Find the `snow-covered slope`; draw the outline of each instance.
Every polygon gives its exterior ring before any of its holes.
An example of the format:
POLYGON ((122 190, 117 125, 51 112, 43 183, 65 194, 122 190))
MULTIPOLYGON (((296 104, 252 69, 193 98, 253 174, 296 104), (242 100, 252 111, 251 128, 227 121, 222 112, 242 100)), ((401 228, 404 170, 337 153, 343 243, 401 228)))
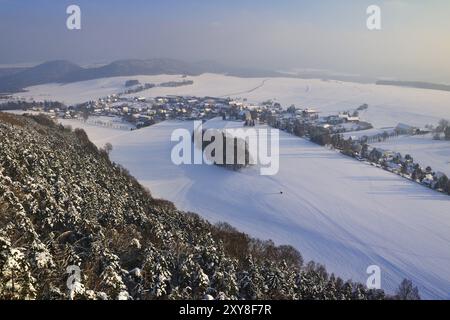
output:
MULTIPOLYGON (((361 84, 336 81, 325 81, 314 79, 273 78, 266 79, 260 78, 242 78, 213 74, 204 74, 188 78, 194 81, 193 85, 172 88, 162 87, 153 88, 135 95, 150 97, 165 95, 182 95, 239 97, 246 98, 253 103, 258 103, 271 99, 279 102, 286 106, 293 104, 299 107, 313 107, 325 114, 335 113, 347 110, 353 110, 365 102, 370 107, 361 113, 362 118, 372 123, 375 128, 395 126, 400 122, 422 127, 426 124, 436 124, 441 118, 450 118, 450 92, 368 84, 361 84)), ((27 88, 28 92, 15 95, 42 100, 57 100, 69 103, 83 102, 110 94, 124 91, 125 81, 129 79, 138 79, 142 83, 158 83, 169 81, 180 80, 182 76, 163 75, 159 76, 142 76, 107 78, 73 83, 64 85, 56 84, 48 84, 27 88)))
POLYGON ((380 265, 382 272, 382 288, 389 292, 393 291, 404 278, 412 279, 419 287, 423 296, 430 298, 450 298, 450 200, 448 196, 440 194, 397 176, 359 162, 296 137, 281 132, 280 150, 281 156, 279 173, 275 176, 260 176, 257 167, 235 172, 214 166, 200 165, 174 166, 170 158, 171 147, 170 136, 174 129, 182 127, 193 130, 193 123, 168 121, 148 128, 130 132, 113 132, 109 129, 90 127, 85 128, 94 141, 102 147, 107 141, 113 143, 112 159, 124 166, 157 196, 173 201, 181 209, 197 212, 212 221, 225 221, 255 236, 293 245, 300 250, 306 259, 312 259, 325 264, 329 270, 343 277, 365 282, 367 278, 366 270, 369 265, 380 265))
POLYGON ((359 284, 336 278, 331 279, 322 267, 311 265, 302 268, 302 256, 290 247, 276 247, 270 242, 251 238, 226 225, 214 226, 195 215, 182 213, 167 201, 154 199, 127 171, 112 163, 104 152, 94 147, 83 132, 64 129, 43 117, 20 117, 0 112, 0 300, 36 299, 41 300, 103 300, 107 299, 160 300, 173 300, 228 299, 232 300, 303 299, 381 299, 385 293, 366 290, 359 284), (83 276, 72 283, 63 275, 78 266, 83 276))

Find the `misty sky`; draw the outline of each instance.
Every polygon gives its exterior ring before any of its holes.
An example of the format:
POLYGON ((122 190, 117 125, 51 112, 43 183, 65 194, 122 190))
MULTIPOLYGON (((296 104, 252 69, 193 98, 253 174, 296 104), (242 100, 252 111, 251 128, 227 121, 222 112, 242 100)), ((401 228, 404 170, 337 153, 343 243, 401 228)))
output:
POLYGON ((383 77, 395 77, 400 79, 450 82, 450 0, 276 0, 271 1, 255 0, 91 0, 0 0, 0 64, 31 62, 41 62, 46 60, 65 59, 80 63, 100 63, 118 59, 168 57, 190 61, 213 60, 231 65, 277 69, 303 68, 331 70, 344 73, 383 77), (69 31, 66 27, 66 7, 70 4, 80 5, 82 13, 82 31, 69 31), (382 31, 369 31, 366 27, 366 8, 373 3, 382 8, 382 31))

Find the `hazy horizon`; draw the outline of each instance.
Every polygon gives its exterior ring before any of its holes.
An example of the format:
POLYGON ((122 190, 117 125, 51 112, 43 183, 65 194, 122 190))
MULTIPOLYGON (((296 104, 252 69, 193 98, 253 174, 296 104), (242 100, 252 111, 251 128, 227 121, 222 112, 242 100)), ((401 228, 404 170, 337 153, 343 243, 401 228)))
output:
POLYGON ((31 63, 62 59, 85 65, 109 62, 120 59, 174 58, 191 62, 205 60, 210 60, 236 67, 247 67, 276 70, 316 69, 375 78, 390 77, 398 79, 450 83, 450 45, 448 38, 450 31, 450 2, 443 0, 435 0, 424 2, 417 0, 402 0, 320 1, 287 0, 262 2, 253 0, 237 1, 218 0, 210 2, 195 0, 180 1, 176 0, 156 1, 135 0, 131 3, 123 0, 103 1, 80 1, 52 0, 24 1, 0 0, 0 39, 3 49, 0 53, 0 65, 31 63), (366 8, 373 3, 381 7, 382 31, 369 31, 366 26, 366 8), (66 25, 66 7, 72 4, 81 6, 82 30, 67 30, 66 25))

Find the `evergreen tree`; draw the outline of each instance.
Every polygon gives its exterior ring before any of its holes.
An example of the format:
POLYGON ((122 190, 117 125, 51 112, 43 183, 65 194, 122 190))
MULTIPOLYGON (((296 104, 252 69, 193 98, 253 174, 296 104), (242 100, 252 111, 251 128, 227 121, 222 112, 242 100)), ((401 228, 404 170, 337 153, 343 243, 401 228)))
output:
POLYGON ((396 292, 396 298, 399 300, 420 300, 421 298, 417 287, 413 285, 412 281, 405 279, 404 279, 400 285, 396 292))
POLYGON ((447 126, 444 132, 445 136, 445 138, 446 140, 450 140, 450 126, 447 126))
POLYGON ((153 248, 149 248, 146 253, 146 257, 144 261, 142 273, 143 273, 143 284, 145 292, 152 298, 160 298, 164 297, 170 293, 170 284, 172 273, 171 275, 169 264, 163 252, 159 252, 153 248))
POLYGON ((244 299, 249 300, 261 299, 264 295, 264 279, 260 273, 259 267, 255 264, 251 255, 246 258, 244 265, 244 271, 241 272, 239 278, 239 293, 240 297, 244 299))

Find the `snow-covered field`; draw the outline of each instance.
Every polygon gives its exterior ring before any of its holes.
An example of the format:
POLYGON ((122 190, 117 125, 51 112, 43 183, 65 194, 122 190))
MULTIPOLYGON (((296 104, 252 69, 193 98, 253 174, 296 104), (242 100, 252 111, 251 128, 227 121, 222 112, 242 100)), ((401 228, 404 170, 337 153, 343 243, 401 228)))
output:
POLYGON ((123 120, 121 117, 115 116, 88 116, 90 117, 86 120, 82 119, 78 119, 78 121, 83 122, 84 122, 88 125, 99 126, 116 129, 123 130, 129 130, 134 129, 137 127, 136 126, 128 122, 123 120))
MULTIPOLYGON (((324 114, 328 114, 348 110, 353 110, 365 102, 370 107, 361 113, 362 119, 370 122, 377 128, 395 126, 400 122, 421 127, 427 124, 437 124, 441 118, 450 118, 450 92, 388 86, 379 86, 372 84, 363 84, 313 79, 271 78, 267 79, 259 78, 241 78, 215 74, 204 74, 187 78, 194 81, 193 85, 172 88, 162 87, 153 88, 136 94, 138 96, 151 97, 169 95, 181 95, 238 97, 247 98, 250 103, 259 103, 270 99, 281 103, 287 107, 294 103, 297 107, 306 107, 318 109, 324 114)), ((182 76, 166 75, 159 76, 138 76, 107 78, 80 82, 62 85, 58 84, 47 84, 28 88, 29 92, 16 94, 16 97, 33 97, 38 100, 58 100, 71 104, 98 98, 114 93, 123 92, 125 81, 131 79, 138 79, 142 83, 150 82, 156 84, 167 81, 180 81, 182 76)))
POLYGON ((366 130, 354 131, 350 132, 346 132, 342 134, 345 139, 353 138, 351 139, 353 140, 357 140, 363 137, 372 137, 381 135, 385 132, 389 134, 392 134, 395 130, 395 128, 391 127, 387 127, 389 128, 378 128, 380 129, 375 128, 366 130))
POLYGON ((450 141, 445 141, 441 140, 439 141, 433 140, 433 136, 429 134, 424 136, 403 136, 387 140, 385 142, 375 143, 371 144, 371 145, 392 151, 399 152, 403 155, 410 154, 418 164, 424 167, 430 166, 435 172, 439 171, 444 173, 448 176, 450 176, 450 141))
POLYGON ((98 99, 113 94, 121 93, 126 90, 125 83, 127 80, 134 79, 139 80, 142 84, 147 83, 153 83, 157 84, 169 81, 180 81, 184 78, 178 75, 158 75, 156 76, 128 76, 105 78, 98 79, 65 84, 52 83, 34 86, 26 88, 27 92, 21 92, 13 95, 17 98, 32 99, 39 101, 49 100, 58 101, 68 104, 75 104, 98 99))
MULTIPOLYGON (((126 133, 131 130, 135 128, 135 126, 125 121, 118 117, 96 116, 90 116, 87 121, 80 119, 58 119, 58 122, 62 123, 63 125, 70 126, 74 128, 83 128, 89 132, 89 136, 91 140, 95 141, 102 138, 106 136, 112 137, 126 133), (99 127, 103 130, 94 130, 99 127)), ((10 113, 21 115, 26 113, 38 115, 39 114, 44 114, 50 117, 52 114, 43 112, 31 111, 13 110, 7 112, 10 113)))
MULTIPOLYGON (((313 144, 308 141, 280 132, 280 172, 275 176, 261 176, 257 167, 235 172, 214 166, 202 165, 175 166, 170 160, 171 147, 170 136, 173 130, 179 128, 193 129, 193 122, 168 121, 144 129, 128 132, 93 126, 84 126, 93 141, 102 147, 107 141, 113 144, 112 159, 123 165, 158 197, 173 201, 180 208, 198 213, 211 221, 225 221, 254 236, 266 239, 270 238, 279 244, 290 244, 296 247, 306 259, 313 259, 326 265, 329 270, 342 277, 364 282, 367 278, 366 270, 369 265, 380 265, 382 272, 382 288, 392 293, 403 278, 409 278, 419 286, 422 296, 429 298, 450 298, 450 198, 402 178, 313 144)), ((215 122, 214 126, 235 126, 235 124, 219 123, 215 122)), ((74 127, 80 123, 64 120, 74 127)))

